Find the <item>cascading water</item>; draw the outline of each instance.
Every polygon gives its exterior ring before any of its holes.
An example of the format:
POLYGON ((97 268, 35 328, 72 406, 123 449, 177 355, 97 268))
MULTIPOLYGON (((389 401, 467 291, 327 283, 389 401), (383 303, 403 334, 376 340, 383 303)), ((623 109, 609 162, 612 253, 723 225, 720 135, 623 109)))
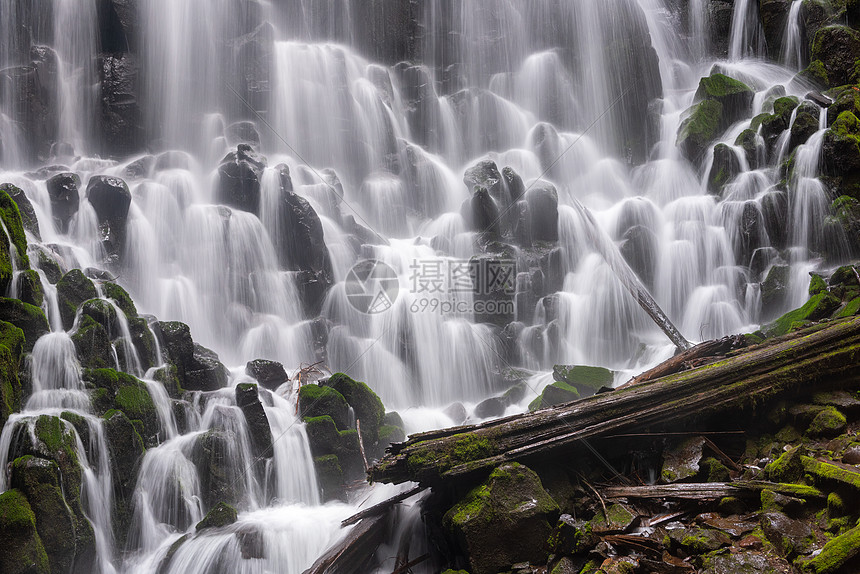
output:
MULTIPOLYGON (((195 339, 233 367, 258 358, 279 361, 292 373, 341 371, 368 383, 411 433, 478 419, 474 405, 505 390, 506 376, 525 369, 530 393, 552 382, 546 372, 557 363, 600 365, 622 373, 641 372, 675 350, 629 293, 645 286, 687 340, 696 341, 754 329, 765 320, 759 287, 769 268, 784 262, 790 267, 790 295, 777 312, 803 303, 808 276, 829 240, 822 228, 830 206, 818 175, 828 113, 820 112, 818 130, 801 144, 791 145, 796 109, 784 129, 768 140, 763 127, 753 131, 754 154, 739 144, 754 115, 773 113, 780 94, 804 100, 808 86, 792 79, 801 63, 798 1, 790 6, 780 65, 765 62, 757 2, 735 0, 726 61, 709 58, 709 2, 689 2, 686 22, 691 42, 680 40, 665 0, 426 2, 388 14, 422 22, 405 45, 389 39, 394 29, 348 0, 249 3, 226 0, 141 0, 137 27, 139 117, 150 149, 167 151, 113 160, 74 156, 102 148, 93 136, 95 118, 110 119, 95 94, 99 28, 95 0, 56 1, 51 22, 23 13, 19 2, 0 0, 0 179, 23 188, 39 223, 40 237, 28 231, 29 255, 44 288, 43 306, 52 331, 35 342, 28 362, 33 389, 21 414, 11 416, 0 437, 2 462, 19 452, 17 429, 35 427, 37 418, 77 413, 86 424, 60 423, 74 439, 84 476, 85 514, 94 527, 100 572, 301 572, 341 536, 340 521, 356 511, 357 501, 323 503, 308 439, 291 384, 259 393, 273 441, 269 457, 258 456, 251 422, 236 397, 250 378, 234 368, 222 388, 178 393, 170 384, 169 349, 161 349, 152 317, 134 316, 100 286, 96 299, 114 320, 104 364, 142 379, 154 406, 154 421, 142 421, 140 467, 131 486, 110 472, 105 426, 119 422, 96 417, 98 396, 83 378, 78 348, 89 323, 80 310, 70 327, 43 256, 107 282, 96 268, 109 267, 143 313, 189 325, 195 339), (703 153, 701 166, 685 158, 675 142, 702 78, 714 70, 746 82, 752 89, 751 103, 703 153), (68 144, 50 152, 20 143, 26 116, 7 101, 34 64, 12 22, 30 18, 32 42, 54 47, 58 103, 51 140, 68 144), (381 313, 360 311, 354 302, 354 265, 371 259, 392 269, 396 296, 381 313), (112 252, 110 225, 94 189, 100 175, 125 178, 131 189, 121 246, 112 252), (225 528, 194 530, 213 505, 203 460, 217 460, 221 491, 239 508, 238 520, 225 528), (73 213, 65 220, 48 176, 69 171, 81 176, 73 213), (501 271, 513 267, 504 297, 476 291, 471 269, 501 271), (115 492, 130 498, 125 537, 115 541, 111 524, 115 492), (768 209, 779 200, 787 204, 787 238, 767 233, 768 209), (709 189, 709 175, 724 160, 738 167, 717 195, 709 189), (779 189, 781 164, 790 158, 794 168, 784 190, 779 189), (30 173, 36 158, 65 166, 30 173), (470 289, 454 290, 456 273, 470 289), (243 185, 256 178, 256 195, 243 185)), ((398 537, 424 552, 418 502, 412 501, 398 519, 398 537)), ((365 505, 396 493, 374 486, 365 505)), ((525 409, 533 395, 507 406, 509 413, 525 409)), ((18 297, 18 267, 8 296, 18 297)), ((433 559, 412 571, 434 572, 433 559)), ((195 360, 212 358, 197 344, 195 360)), ((0 491, 10 485, 0 472, 0 491)))

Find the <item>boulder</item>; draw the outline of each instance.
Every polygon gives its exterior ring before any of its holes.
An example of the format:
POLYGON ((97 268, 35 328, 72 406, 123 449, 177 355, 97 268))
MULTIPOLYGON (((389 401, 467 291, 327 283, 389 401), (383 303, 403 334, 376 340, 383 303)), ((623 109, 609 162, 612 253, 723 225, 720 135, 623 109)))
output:
POLYGON ((343 373, 336 373, 327 380, 321 382, 322 385, 332 388, 343 396, 349 406, 353 409, 356 419, 361 420, 362 434, 366 445, 375 445, 378 440, 378 429, 382 425, 385 414, 385 409, 382 402, 369 386, 362 382, 355 381, 343 373))
POLYGON ((13 250, 16 254, 15 261, 17 262, 14 266, 19 270, 29 268, 29 258, 27 254, 27 242, 22 221, 17 205, 7 193, 0 191, 0 218, 6 229, 6 233, 0 232, 0 289, 3 294, 8 288, 14 277, 13 265, 13 250))
POLYGON ((30 353, 39 337, 49 332, 49 326, 46 318, 41 309, 17 299, 0 298, 0 320, 10 323, 21 330, 24 335, 24 350, 30 353))
POLYGON ((575 388, 581 396, 590 396, 594 394, 603 387, 613 387, 614 373, 606 368, 600 367, 577 365, 555 365, 553 369, 553 377, 555 381, 562 382, 575 388))
POLYGON ((140 3, 136 0, 106 0, 99 3, 99 15, 101 51, 115 53, 134 52, 137 48, 138 35, 140 28, 140 3))
POLYGON ((788 18, 791 0, 760 0, 759 5, 759 11, 769 58, 776 61, 781 61, 782 54, 781 50, 786 27, 787 18, 788 18))
POLYGON ((282 384, 290 380, 282 364, 275 361, 260 359, 256 359, 246 363, 245 374, 254 378, 263 387, 271 391, 275 391, 282 384))
POLYGON ((718 101, 708 99, 694 105, 691 109, 690 115, 681 123, 677 137, 676 145, 680 148, 684 156, 691 161, 698 162, 704 157, 708 147, 722 132, 723 118, 723 105, 718 101))
POLYGON ((98 369, 115 367, 110 337, 104 327, 90 316, 81 320, 77 330, 71 337, 74 344, 78 359, 82 367, 98 369))
POLYGON ((766 277, 761 286, 762 312, 762 317, 772 317, 777 312, 784 307, 787 300, 790 275, 790 268, 786 265, 774 265, 769 270, 766 277))
POLYGON ((642 225, 636 225, 625 230, 619 249, 626 262, 648 288, 653 288, 658 258, 658 239, 655 233, 649 228, 642 225))
POLYGON ((860 199, 860 121, 852 111, 843 111, 824 135, 821 154, 822 170, 826 180, 837 195, 844 195, 860 199))
POLYGON ((525 196, 530 216, 530 228, 533 241, 558 242, 558 193, 554 185, 541 181, 531 186, 526 192, 525 196))
POLYGON ((56 140, 59 123, 58 83, 58 61, 56 53, 46 46, 31 46, 30 51, 30 61, 25 65, 10 67, 0 70, 0 85, 3 85, 5 109, 14 110, 14 118, 19 128, 19 132, 8 136, 18 138, 18 147, 27 160, 34 162, 48 157, 51 143, 56 140))
POLYGON ((37 240, 41 240, 41 236, 37 217, 34 209, 29 199, 23 190, 10 183, 0 184, 0 191, 4 192, 14 201, 18 208, 23 228, 34 236, 37 240))
POLYGON ((234 451, 238 437, 231 431, 214 429, 204 433, 198 437, 192 449, 191 459, 197 468, 200 479, 200 483, 204 506, 211 508, 221 502, 234 506, 238 504, 242 495, 240 491, 244 485, 240 471, 230 459, 230 453, 234 451))
POLYGON ((548 557, 546 542, 559 515, 559 507, 544 489, 537 474, 519 463, 509 463, 496 468, 485 482, 471 491, 444 515, 443 524, 467 556, 473 574, 493 574, 511 569, 512 565, 526 561, 536 564, 545 563, 548 557))
POLYGON ((415 61, 419 59, 423 44, 424 30, 422 21, 424 16, 422 3, 416 0, 348 0, 348 6, 358 20, 352 24, 355 31, 355 44, 359 51, 372 60, 392 65, 402 61, 415 61))
POLYGON ((127 184, 120 178, 108 176, 94 176, 88 181, 87 194, 88 200, 95 210, 100 226, 108 224, 112 227, 122 227, 123 232, 126 223, 131 202, 131 194, 127 184))
POLYGON ((24 335, 22 330, 7 322, 0 320, 0 382, 0 425, 5 425, 10 415, 15 412, 19 411, 21 407, 22 391, 19 375, 24 348, 24 335))
POLYGON ((475 408, 475 416, 482 419, 486 418, 503 416, 506 409, 506 403, 501 397, 491 397, 479 403, 475 408))
POLYGON ((245 211, 259 215, 262 173, 267 164, 266 159, 256 153, 249 144, 239 144, 236 151, 229 154, 225 157, 218 169, 217 191, 217 202, 245 211))
POLYGON ((719 57, 724 57, 728 55, 728 45, 732 24, 734 9, 733 0, 711 0, 707 3, 709 28, 709 43, 712 54, 719 57))
MULTIPOLYGON (((145 147, 146 141, 142 109, 138 97, 141 87, 139 64, 136 56, 131 53, 106 53, 101 56, 99 63, 99 121, 100 143, 103 154, 109 157, 125 157, 139 152, 145 147)), ((111 0, 110 4, 130 2, 132 0, 111 0)))
POLYGON ((722 105, 721 126, 723 130, 738 120, 751 116, 753 100, 755 94, 754 90, 742 82, 720 73, 716 73, 701 79, 695 97, 695 101, 709 100, 718 102, 722 105))
POLYGON ((718 196, 722 195, 722 190, 724 186, 735 178, 741 171, 741 164, 734 149, 725 144, 719 143, 714 148, 714 156, 712 165, 708 176, 707 185, 709 193, 718 196))
POLYGON ((4 540, 3 549, 0 553, 0 570, 8 574, 48 574, 52 571, 45 548, 36 528, 36 519, 32 509, 25 496, 20 490, 11 489, 0 494, 0 529, 4 534, 4 540))
POLYGON ((860 34, 855 30, 847 26, 835 25, 819 29, 815 34, 810 55, 811 61, 820 61, 826 72, 829 86, 841 86, 853 83, 857 80, 855 68, 855 61, 860 59, 860 34))
POLYGON ((184 365, 184 373, 182 386, 187 390, 213 391, 227 386, 229 377, 228 369, 220 362, 217 353, 194 342, 194 351, 190 363, 184 365))
POLYGON ((497 236, 501 233, 500 210, 496 203, 487 189, 483 187, 477 187, 468 203, 468 214, 467 221, 469 221, 471 230, 481 233, 497 236))
POLYGON ((337 456, 332 454, 314 457, 314 466, 320 488, 322 492, 322 497, 324 501, 339 500, 345 498, 343 487, 344 482, 343 473, 337 456))
POLYGON ((498 169, 496 163, 490 160, 482 160, 465 171, 463 180, 469 190, 474 193, 478 187, 485 188, 495 200, 503 203, 507 203, 511 200, 506 188, 506 181, 498 169))
POLYGON ((110 410, 104 416, 104 431, 108 444, 113 481, 114 499, 114 522, 120 538, 124 538, 131 523, 131 512, 128 503, 131 501, 141 463, 145 452, 144 441, 135 426, 126 414, 119 410, 110 410))
POLYGON ((81 184, 80 178, 76 173, 64 172, 53 176, 47 180, 46 184, 50 200, 53 219, 58 230, 62 233, 67 232, 70 219, 77 213, 80 201, 78 190, 81 184))
POLYGON ((218 528, 232 524, 237 521, 238 515, 236 508, 223 502, 219 502, 215 507, 211 509, 201 521, 196 524, 196 531, 200 532, 207 529, 218 528))
POLYGON ((67 330, 72 327, 79 306, 83 304, 85 301, 98 298, 98 293, 94 285, 90 279, 86 277, 80 269, 72 269, 61 278, 57 285, 57 295, 60 314, 64 328, 67 330))
POLYGON ((298 401, 299 416, 303 419, 314 417, 329 416, 333 419, 338 429, 345 430, 350 428, 349 419, 349 406, 343 395, 332 387, 310 383, 300 386, 298 401))
POLYGON ((272 434, 265 410, 259 398, 257 385, 252 383, 243 383, 236 386, 235 397, 237 406, 241 409, 246 420, 255 458, 271 458, 273 454, 273 443, 272 434))
POLYGON ((791 127, 791 136, 789 142, 788 154, 798 146, 806 142, 812 134, 818 131, 819 127, 819 117, 820 113, 825 113, 817 106, 809 102, 803 102, 798 109, 794 122, 791 127))

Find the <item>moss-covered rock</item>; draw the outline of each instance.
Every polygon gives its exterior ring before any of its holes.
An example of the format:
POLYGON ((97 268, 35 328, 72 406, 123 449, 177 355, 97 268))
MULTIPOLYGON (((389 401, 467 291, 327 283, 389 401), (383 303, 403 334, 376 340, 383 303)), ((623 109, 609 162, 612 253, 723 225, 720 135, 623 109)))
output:
POLYGON ((858 80, 855 69, 855 63, 860 57, 860 34, 855 30, 847 26, 836 25, 822 28, 815 33, 810 56, 811 61, 820 61, 826 71, 829 86, 840 86, 853 83, 858 80))
POLYGON ((742 148, 748 165, 752 169, 756 169, 758 165, 759 154, 758 149, 759 149, 758 136, 755 130, 751 129, 747 129, 740 133, 733 144, 742 148))
POLYGON ((0 547, 0 570, 6 574, 48 574, 52 571, 42 541, 37 533, 35 516, 24 494, 20 490, 12 489, 0 494, 0 530, 3 534, 3 543, 0 547))
POLYGON ((607 369, 600 367, 577 365, 555 365, 553 369, 553 377, 555 381, 563 382, 573 387, 579 392, 580 396, 590 396, 594 394, 602 387, 613 387, 614 373, 607 369))
POLYGON ((120 410, 127 415, 129 419, 141 421, 144 440, 148 444, 152 444, 161 429, 154 402, 146 384, 129 374, 108 368, 101 369, 85 369, 82 374, 82 378, 87 386, 92 389, 105 389, 112 399, 107 403, 105 408, 98 408, 103 405, 94 405, 99 413, 103 415, 109 410, 114 409, 120 410))
POLYGON ((43 543, 51 568, 52 572, 69 572, 74 564, 78 569, 91 568, 95 553, 94 535, 91 528, 85 528, 85 532, 77 532, 74 513, 65 501, 59 467, 52 461, 27 455, 12 462, 11 485, 25 494, 35 515, 37 531, 43 543))
POLYGON ((129 319, 129 329, 132 339, 132 343, 138 355, 142 368, 144 372, 156 365, 157 359, 157 355, 156 340, 145 319, 138 317, 129 319))
POLYGON ((720 531, 708 528, 692 528, 678 528, 669 530, 669 537, 674 548, 682 548, 689 554, 704 554, 718 549, 731 544, 731 538, 726 534, 720 531))
POLYGON ((29 259, 27 253, 27 242, 18 207, 5 191, 0 190, 0 220, 5 228, 5 232, 0 227, 0 293, 5 293, 13 278, 12 247, 18 262, 18 270, 29 269, 29 259))
POLYGON ((0 321, 8 322, 21 329, 25 337, 24 350, 30 352, 38 339, 49 331, 48 321, 41 309, 17 299, 0 298, 0 321))
POLYGON ((322 492, 322 498, 326 501, 344 499, 344 494, 343 488, 344 480, 343 473, 337 456, 333 454, 329 454, 314 458, 314 465, 319 485, 322 492))
POLYGON ((197 532, 212 528, 218 528, 230 525, 237 521, 238 515, 236 508, 223 502, 220 502, 211 509, 201 521, 197 523, 196 528, 197 532))
POLYGON ((810 83, 819 88, 825 88, 831 85, 827 70, 825 66, 821 60, 813 60, 806 68, 797 74, 798 78, 810 83))
POLYGON ((823 409, 815 416, 807 430, 807 435, 814 438, 827 437, 833 437, 838 435, 844 431, 847 425, 847 420, 844 414, 832 406, 828 406, 823 409))
POLYGON ((302 419, 311 417, 330 416, 338 428, 344 430, 349 428, 349 406, 343 395, 331 387, 313 384, 307 384, 300 387, 298 401, 299 413, 302 419))
POLYGON ((236 506, 241 501, 241 491, 244 485, 240 472, 245 469, 238 469, 229 458, 238 439, 233 432, 215 429, 202 434, 197 439, 192 450, 191 459, 197 469, 200 480, 203 502, 206 507, 211 507, 220 502, 236 506))
POLYGON ((110 452, 114 494, 114 503, 112 515, 116 539, 120 545, 124 545, 128 531, 131 525, 131 514, 130 505, 140 466, 145 452, 144 441, 137 428, 121 410, 111 410, 104 414, 104 429, 110 452))
POLYGON ((44 300, 44 291, 38 273, 31 269, 23 271, 18 275, 17 288, 18 298, 27 303, 40 308, 44 300))
POLYGON ((576 400, 580 398, 580 394, 576 388, 564 382, 556 381, 543 389, 541 396, 530 403, 529 410, 531 411, 555 405, 562 404, 576 400))
POLYGON ((19 213, 22 225, 24 229, 32 234, 36 238, 40 240, 41 238, 37 216, 30 201, 23 190, 10 183, 0 184, 0 190, 6 193, 14 202, 18 208, 19 213))
POLYGON ((699 162, 703 158, 708 147, 721 133, 723 122, 723 107, 720 102, 713 100, 706 100, 694 105, 691 109, 688 117, 681 124, 678 133, 676 143, 686 158, 694 162, 699 162))
POLYGON ((816 321, 831 316, 841 305, 841 301, 830 293, 820 293, 810 298, 810 299, 805 305, 798 309, 788 312, 771 323, 761 328, 767 337, 781 336, 791 331, 794 325, 799 324, 803 324, 807 321, 816 321))
POLYGON ((80 305, 81 317, 90 317, 97 323, 103 326, 111 339, 117 338, 121 333, 116 310, 114 306, 106 300, 102 299, 91 299, 84 302, 80 305))
POLYGON ((484 483, 471 491, 444 515, 443 524, 455 538, 468 557, 473 574, 493 574, 510 569, 513 564, 526 561, 538 564, 545 563, 547 557, 546 542, 559 515, 558 505, 543 488, 539 478, 533 471, 517 463, 509 463, 495 469, 484 483))
POLYGON ((253 383, 243 383, 236 386, 235 395, 236 403, 245 417, 248 427, 254 456, 258 458, 269 458, 273 456, 273 439, 267 415, 259 398, 258 387, 253 383))
POLYGON ((723 74, 716 73, 701 79, 695 96, 695 100, 709 100, 719 102, 722 106, 722 128, 750 115, 755 92, 746 84, 723 74))
POLYGON ((87 316, 82 318, 75 333, 71 337, 74 344, 79 361, 83 367, 92 369, 111 368, 115 367, 110 339, 107 332, 103 326, 95 321, 92 317, 87 316))
POLYGON ((86 277, 80 269, 72 269, 61 278, 57 285, 57 293, 59 309, 64 329, 68 330, 72 327, 77 311, 78 307, 86 301, 98 298, 98 293, 94 285, 90 279, 86 277))
POLYGON ((804 559, 799 562, 800 567, 803 572, 817 574, 827 574, 839 571, 841 567, 852 563, 860 553, 860 525, 855 527, 827 542, 819 554, 809 559, 804 559))
POLYGON ((4 425, 12 413, 20 410, 22 395, 21 385, 18 374, 21 367, 21 360, 24 348, 24 334, 22 330, 7 322, 0 320, 0 428, 4 425))
POLYGON ((821 154, 822 170, 829 184, 838 195, 846 195, 856 199, 860 198, 860 121, 853 112, 845 111, 840 114, 824 135, 821 154))
POLYGON ((376 444, 379 438, 378 434, 379 428, 382 424, 385 413, 384 405, 380 399, 366 383, 356 381, 342 373, 337 373, 321 384, 332 388, 342 395, 348 404, 353 408, 356 419, 361 421, 362 438, 367 446, 376 444))
POLYGON ((796 147, 806 142, 819 128, 819 115, 824 112, 817 106, 809 102, 805 102, 800 105, 794 122, 791 127, 789 146, 786 153, 790 154, 796 147))
POLYGON ((766 475, 774 482, 789 483, 797 481, 803 476, 804 471, 802 458, 803 452, 800 448, 795 447, 786 451, 775 460, 768 464, 764 470, 766 475))
POLYGON ((117 306, 124 313, 128 319, 136 318, 138 314, 135 304, 124 288, 114 282, 106 281, 101 284, 101 288, 104 296, 114 301, 117 306))

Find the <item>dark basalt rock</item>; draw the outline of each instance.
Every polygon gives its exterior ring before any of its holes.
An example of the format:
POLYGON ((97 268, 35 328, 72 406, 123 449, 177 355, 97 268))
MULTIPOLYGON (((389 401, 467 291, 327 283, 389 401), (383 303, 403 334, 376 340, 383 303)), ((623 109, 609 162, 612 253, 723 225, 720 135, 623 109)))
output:
POLYGON ((122 254, 125 242, 128 212, 131 202, 131 194, 127 185, 122 179, 108 176, 93 176, 88 183, 87 190, 88 200, 93 207, 97 216, 102 239, 102 244, 110 261, 116 263, 122 254))
POLYGON ((14 137, 19 139, 21 148, 29 161, 48 158, 51 142, 56 140, 58 123, 57 80, 57 55, 53 50, 44 46, 33 46, 29 52, 30 61, 25 65, 11 67, 0 70, 0 84, 3 88, 5 102, 9 109, 16 109, 16 117, 20 130, 17 134, 3 134, 3 137, 14 137))
POLYGON ((803 102, 797 111, 794 123, 791 128, 791 135, 787 154, 789 154, 798 146, 806 142, 812 134, 818 131, 819 127, 819 115, 824 112, 816 105, 810 102, 803 102))
POLYGON ((741 165, 736 153, 732 148, 724 144, 720 143, 715 146, 713 163, 708 178, 708 189, 709 193, 719 196, 722 192, 724 186, 735 178, 741 171, 741 165))
POLYGON ((358 19, 353 28, 356 32, 356 43, 359 50, 367 56, 376 61, 392 64, 402 61, 415 61, 419 59, 424 30, 421 20, 423 16, 423 4, 416 0, 349 0, 351 13, 356 15, 358 19))
POLYGON ((208 507, 212 507, 221 502, 231 505, 235 505, 240 501, 242 483, 239 471, 229 460, 230 453, 235 449, 231 447, 239 440, 233 432, 215 429, 207 432, 199 436, 192 450, 191 459, 197 468, 200 479, 204 505, 208 507))
POLYGON ((502 398, 496 397, 492 397, 479 403, 475 408, 475 416, 481 418, 498 417, 504 415, 506 407, 506 403, 502 398))
POLYGON ((0 321, 8 322, 22 330, 25 336, 24 351, 30 352, 38 338, 50 331, 47 320, 41 309, 17 299, 0 298, 0 321))
POLYGON ((119 410, 112 410, 105 414, 104 428, 111 456, 111 462, 115 503, 114 508, 114 519, 120 537, 123 541, 131 522, 130 504, 137 479, 137 475, 145 452, 144 442, 137 429, 125 413, 119 410))
POLYGON ((269 458, 273 456, 272 443, 272 435, 268 419, 263 406, 259 398, 257 385, 250 383, 237 384, 235 395, 236 404, 242 411, 248 425, 254 456, 258 458, 269 458))
POLYGON ((759 10, 767 48, 768 55, 772 60, 780 61, 782 55, 781 51, 782 43, 791 2, 791 0, 760 0, 759 5, 759 10))
POLYGON ((347 402, 353 409, 356 419, 361 420, 362 434, 367 445, 375 444, 378 440, 378 432, 385 415, 385 410, 382 402, 368 385, 354 380, 342 373, 337 373, 321 384, 332 388, 342 395, 347 402))
MULTIPOLYGON (((110 157, 124 157, 143 150, 146 135, 143 125, 143 117, 138 95, 140 91, 139 66, 136 56, 130 53, 106 54, 101 57, 99 66, 100 88, 100 105, 99 128, 101 137, 102 153, 110 157)), ((112 4, 120 3, 126 0, 112 0, 112 4)))
POLYGON ((816 31, 810 56, 811 61, 820 61, 825 69, 830 86, 840 86, 853 83, 857 79, 855 69, 855 63, 860 57, 860 34, 848 26, 828 26, 816 31))
POLYGON ((262 171, 266 166, 266 159, 254 152, 250 145, 244 143, 237 145, 237 152, 232 152, 225 157, 218 169, 218 179, 217 194, 218 202, 259 215, 262 171))
POLYGON ((50 198, 53 217, 59 231, 65 233, 68 229, 69 220, 78 210, 80 201, 78 189, 81 184, 80 177, 74 173, 67 172, 58 174, 48 179, 46 183, 48 192, 50 198))
POLYGON ((228 379, 228 373, 226 368, 219 360, 217 354, 196 343, 192 340, 188 326, 180 322, 159 322, 154 323, 154 330, 168 359, 176 368, 181 386, 187 390, 212 391, 226 386, 228 379))
POLYGON ((86 277, 80 269, 72 269, 61 278, 57 285, 57 294, 60 313, 64 328, 68 329, 72 327, 78 307, 86 301, 98 298, 98 293, 92 281, 86 277))
POLYGON ((260 359, 256 359, 246 363, 245 374, 246 374, 256 379, 261 386, 269 390, 274 391, 283 383, 290 380, 282 364, 275 361, 260 359))
POLYGON ((137 47, 137 34, 140 29, 140 8, 138 0, 105 0, 99 3, 99 16, 101 45, 104 52, 122 53, 135 51, 137 47))
POLYGON ((41 241, 40 231, 36 215, 32 205, 23 190, 10 183, 0 184, 0 191, 6 192, 18 207, 22 222, 24 228, 33 235, 36 239, 41 241))
POLYGON ((539 241, 554 242, 558 241, 558 193, 554 185, 544 182, 537 182, 524 194, 529 210, 532 241, 539 241))
POLYGON ((466 210, 468 215, 467 219, 470 223, 470 227, 473 231, 490 234, 496 236, 500 235, 500 221, 499 219, 500 211, 488 190, 483 187, 477 187, 474 192, 466 210))
POLYGON ((651 229, 641 225, 637 225, 628 229, 624 234, 619 249, 625 260, 647 287, 653 288, 657 262, 657 236, 651 229))
POLYGON ((235 523, 237 519, 237 510, 233 507, 220 501, 215 507, 211 509, 201 521, 197 523, 196 528, 197 532, 212 528, 217 528, 229 525, 235 523))

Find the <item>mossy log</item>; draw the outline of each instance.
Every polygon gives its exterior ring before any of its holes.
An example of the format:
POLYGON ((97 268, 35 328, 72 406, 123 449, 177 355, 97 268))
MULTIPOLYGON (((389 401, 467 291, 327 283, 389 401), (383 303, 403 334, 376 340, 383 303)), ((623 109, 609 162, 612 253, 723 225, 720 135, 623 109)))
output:
POLYGON ((843 385, 858 380, 856 366, 860 360, 860 316, 821 324, 744 349, 728 352, 724 358, 711 364, 650 380, 621 389, 530 413, 508 417, 472 426, 462 426, 414 435, 405 442, 391 445, 387 454, 367 472, 372 482, 400 483, 414 481, 426 486, 434 486, 469 475, 480 475, 505 462, 540 459, 569 452, 586 439, 674 425, 696 419, 750 408, 781 395, 810 393, 824 389, 822 385, 843 385))
POLYGON ((601 493, 607 499, 669 499, 703 501, 714 501, 726 497, 759 497, 762 490, 769 490, 780 494, 802 498, 824 499, 825 495, 820 491, 810 486, 788 483, 777 483, 765 481, 737 481, 733 482, 683 483, 661 485, 629 486, 613 486, 602 488, 601 493))

